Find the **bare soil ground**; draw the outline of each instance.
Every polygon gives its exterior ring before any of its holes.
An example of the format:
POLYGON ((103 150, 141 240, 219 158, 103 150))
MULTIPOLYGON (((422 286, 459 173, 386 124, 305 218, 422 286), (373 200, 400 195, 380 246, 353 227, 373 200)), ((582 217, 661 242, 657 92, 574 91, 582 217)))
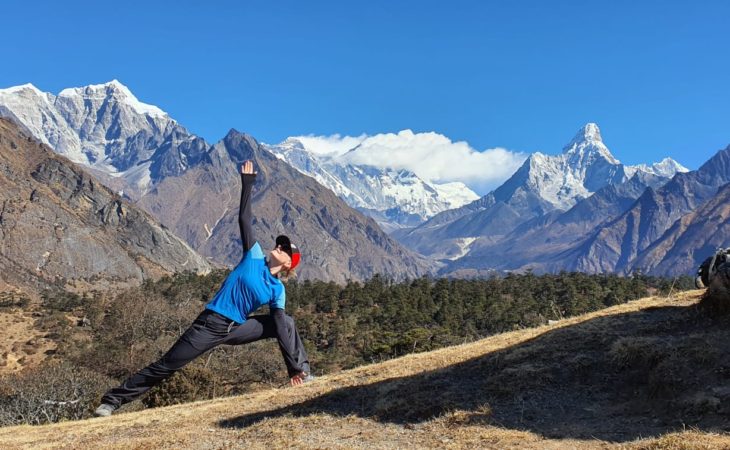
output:
POLYGON ((564 449, 568 448, 685 449, 730 448, 730 325, 728 317, 710 317, 698 311, 699 290, 670 298, 648 298, 545 326, 497 335, 473 343, 405 357, 325 376, 303 387, 265 390, 241 396, 136 412, 120 413, 113 417, 35 427, 27 426, 0 428, 0 448, 292 448, 395 448, 564 449))

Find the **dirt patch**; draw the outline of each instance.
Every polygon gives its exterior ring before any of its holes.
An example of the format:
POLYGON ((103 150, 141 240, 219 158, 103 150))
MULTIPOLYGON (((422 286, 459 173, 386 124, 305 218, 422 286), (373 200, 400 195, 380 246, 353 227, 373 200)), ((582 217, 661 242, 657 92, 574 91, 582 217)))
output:
POLYGON ((0 310, 0 375, 36 366, 46 359, 50 357, 56 348, 56 344, 52 340, 45 337, 43 332, 36 328, 37 313, 19 310, 0 310))

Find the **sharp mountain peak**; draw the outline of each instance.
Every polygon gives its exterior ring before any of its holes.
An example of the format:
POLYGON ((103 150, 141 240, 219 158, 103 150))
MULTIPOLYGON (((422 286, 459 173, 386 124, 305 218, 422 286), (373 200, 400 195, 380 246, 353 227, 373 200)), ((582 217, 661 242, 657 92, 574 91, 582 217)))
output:
POLYGON ((570 143, 569 146, 574 143, 587 142, 598 142, 603 143, 602 138, 599 126, 596 123, 590 122, 580 128, 576 134, 573 139, 570 143))

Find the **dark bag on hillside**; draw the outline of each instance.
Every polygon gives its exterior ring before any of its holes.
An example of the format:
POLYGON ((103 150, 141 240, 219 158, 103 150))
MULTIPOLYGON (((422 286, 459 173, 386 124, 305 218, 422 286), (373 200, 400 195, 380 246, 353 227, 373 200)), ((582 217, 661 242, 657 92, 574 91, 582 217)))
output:
POLYGON ((707 287, 717 271, 719 266, 725 263, 730 263, 730 248, 723 249, 721 248, 716 251, 713 255, 704 260, 702 264, 698 268, 695 280, 695 286, 699 289, 707 287))

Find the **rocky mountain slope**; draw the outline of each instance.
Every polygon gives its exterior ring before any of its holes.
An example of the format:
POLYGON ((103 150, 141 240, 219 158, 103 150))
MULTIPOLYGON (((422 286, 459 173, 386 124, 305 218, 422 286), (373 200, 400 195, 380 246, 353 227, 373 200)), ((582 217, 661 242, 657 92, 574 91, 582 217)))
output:
POLYGON ((0 90, 0 116, 9 118, 22 126, 33 136, 74 162, 90 168, 103 182, 133 199, 137 199, 159 180, 167 176, 178 175, 199 162, 208 147, 204 140, 190 133, 159 108, 140 102, 126 86, 114 80, 107 83, 63 90, 57 95, 41 91, 30 84, 0 90))
POLYGON ((589 197, 581 200, 566 212, 555 211, 528 221, 514 228, 502 239, 495 242, 487 239, 478 239, 472 244, 469 254, 453 262, 446 270, 454 274, 460 273, 466 275, 475 270, 524 270, 529 269, 539 272, 560 271, 565 261, 561 260, 561 255, 571 251, 579 244, 590 237, 595 230, 609 222, 628 209, 647 187, 659 187, 667 181, 665 178, 642 172, 638 172, 626 182, 606 186, 589 197))
POLYGON ((655 241, 644 251, 637 256, 633 266, 648 272, 664 275, 673 275, 679 273, 691 274, 705 258, 714 253, 716 249, 730 247, 730 184, 725 184, 719 189, 718 193, 695 210, 683 216, 672 225, 660 238, 655 241))
MULTIPOLYGON (((629 209, 615 219, 599 229, 563 259, 567 269, 594 272, 607 271, 628 273, 633 270, 643 268, 641 264, 655 265, 649 256, 643 257, 640 263, 638 256, 655 244, 667 248, 667 241, 659 242, 663 235, 684 215, 693 211, 717 195, 719 188, 730 181, 730 147, 720 151, 697 170, 686 173, 678 173, 668 183, 657 189, 648 188, 632 205, 629 209)), ((698 253, 682 263, 682 267, 693 266, 704 258, 698 253)), ((686 273, 670 271, 661 273, 686 273)))
POLYGON ((730 447, 727 376, 728 340, 727 317, 711 318, 697 312, 698 290, 670 298, 648 298, 536 328, 495 335, 473 343, 407 356, 325 376, 299 388, 273 388, 236 397, 119 414, 112 417, 42 426, 7 427, 0 430, 0 444, 5 448, 102 447, 107 448, 185 448, 246 446, 256 448, 426 448, 631 449, 726 448, 730 447))
POLYGON ((11 121, 0 118, 0 267, 6 287, 24 287, 34 291, 55 283, 75 285, 93 282, 96 289, 110 283, 138 283, 143 279, 181 271, 205 272, 210 269, 210 264, 170 231, 160 225, 149 215, 119 197, 65 158, 57 155, 50 149, 24 133, 11 121))

